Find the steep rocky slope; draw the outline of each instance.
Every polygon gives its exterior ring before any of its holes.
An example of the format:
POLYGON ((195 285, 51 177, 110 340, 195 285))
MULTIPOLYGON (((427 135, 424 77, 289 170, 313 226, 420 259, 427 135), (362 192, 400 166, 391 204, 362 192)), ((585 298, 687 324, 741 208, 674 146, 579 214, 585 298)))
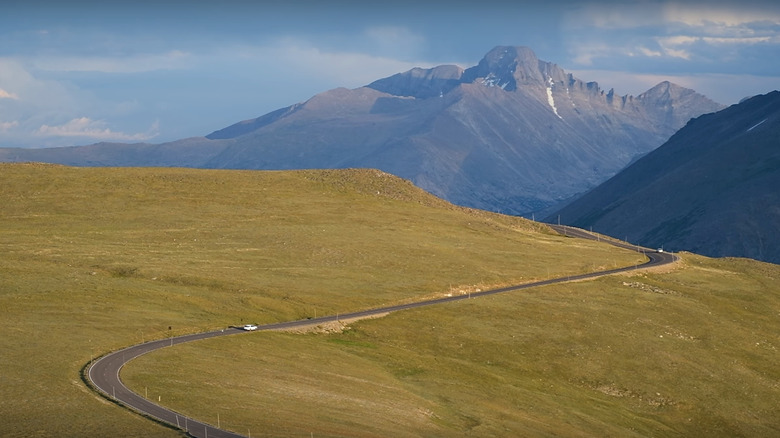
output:
POLYGON ((716 113, 702 116, 691 121, 665 144, 633 164, 605 183, 553 215, 549 219, 587 228, 649 246, 678 250, 687 250, 710 256, 742 256, 780 264, 780 248, 776 245, 780 235, 780 105, 780 92, 775 91, 768 94, 754 97, 716 113))

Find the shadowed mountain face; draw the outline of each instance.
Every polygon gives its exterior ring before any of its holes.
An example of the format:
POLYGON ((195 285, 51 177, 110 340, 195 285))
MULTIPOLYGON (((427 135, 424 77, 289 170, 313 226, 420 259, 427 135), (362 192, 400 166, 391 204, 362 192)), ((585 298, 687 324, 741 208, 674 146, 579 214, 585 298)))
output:
POLYGON ((553 215, 549 219, 577 226, 587 228, 644 245, 675 250, 686 250, 709 256, 742 256, 780 264, 780 249, 777 245, 780 232, 780 92, 775 92, 754 97, 716 113, 702 116, 692 120, 663 145, 624 170, 611 179, 553 215))
POLYGON ((82 151, 37 152, 0 151, 0 160, 33 159, 75 165, 162 165, 218 168, 273 169, 374 167, 410 180, 418 186, 459 205, 514 214, 531 214, 562 202, 598 185, 640 156, 659 146, 691 118, 723 108, 693 91, 665 82, 638 96, 620 96, 602 91, 595 82, 585 83, 551 63, 538 60, 532 50, 522 47, 495 47, 474 67, 441 66, 430 69, 415 68, 353 90, 335 89, 316 95, 307 101, 229 126, 206 136, 162 145, 93 145, 90 154, 82 151))

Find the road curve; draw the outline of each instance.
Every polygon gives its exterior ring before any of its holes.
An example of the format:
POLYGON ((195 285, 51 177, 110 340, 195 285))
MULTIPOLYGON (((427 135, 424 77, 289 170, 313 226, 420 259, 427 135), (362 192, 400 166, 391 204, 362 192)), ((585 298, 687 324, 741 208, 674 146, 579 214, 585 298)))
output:
MULTIPOLYGON (((87 376, 92 385, 102 395, 107 398, 144 415, 185 431, 191 436, 199 438, 244 438, 245 436, 221 429, 183 415, 154 403, 129 389, 122 383, 119 374, 123 366, 132 359, 155 350, 197 340, 248 332, 233 327, 225 329, 152 341, 133 346, 105 355, 93 363, 88 369, 87 376)), ((564 282, 580 280, 667 264, 677 260, 677 256, 670 253, 656 251, 623 242, 607 240, 606 242, 619 247, 636 251, 646 255, 650 260, 639 265, 564 277, 461 295, 453 296, 342 314, 309 319, 275 323, 258 326, 258 330, 276 330, 315 325, 328 322, 379 315, 402 310, 443 303, 564 282)), ((595 235, 581 229, 558 225, 549 225, 562 235, 593 240, 600 239, 595 235)))

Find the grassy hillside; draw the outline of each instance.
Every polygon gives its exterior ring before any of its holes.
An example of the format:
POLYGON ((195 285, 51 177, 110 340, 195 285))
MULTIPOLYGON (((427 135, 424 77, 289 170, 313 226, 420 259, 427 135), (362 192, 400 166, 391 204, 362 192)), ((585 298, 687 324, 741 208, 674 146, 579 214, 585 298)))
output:
POLYGON ((316 334, 259 333, 181 346, 132 361, 124 375, 139 392, 162 397, 169 406, 251 436, 343 436, 366 437, 397 436, 621 436, 738 436, 757 437, 776 436, 780 432, 778 347, 779 267, 741 259, 716 260, 685 254, 683 263, 672 272, 617 276, 410 311, 352 324, 344 333, 316 334))
MULTIPOLYGON (((178 433, 101 400, 81 383, 78 371, 96 355, 145 340, 250 322, 263 323, 350 311, 438 295, 637 263, 638 255, 594 242, 585 242, 556 235, 542 225, 515 218, 454 207, 419 190, 407 182, 373 170, 273 172, 160 169, 77 168, 30 164, 1 164, 0 171, 0 328, 5 336, 0 337, 0 418, 5 420, 1 436, 174 436, 178 433)), ((410 394, 434 426, 421 426, 421 431, 459 431, 470 425, 454 397, 447 412, 440 412, 434 393, 406 382, 424 374, 422 364, 439 350, 422 348, 420 359, 364 357, 366 374, 347 378, 375 382, 391 392, 410 394)), ((179 370, 189 374, 201 366, 221 368, 225 357, 243 357, 253 362, 245 371, 259 377, 268 373, 241 350, 258 341, 256 354, 268 353, 262 338, 285 346, 274 355, 283 355, 292 335, 275 334, 226 340, 224 345, 204 343, 170 350, 179 370), (217 362, 198 362, 217 348, 217 362), (192 357, 190 348, 206 348, 192 357)), ((351 362, 362 355, 349 352, 377 341, 348 337, 294 336, 317 347, 310 354, 339 352, 337 360, 351 362)), ((188 409, 207 409, 215 404, 207 397, 212 387, 191 394, 188 409)), ((387 330, 398 345, 429 344, 425 337, 408 340, 387 330)), ((135 385, 151 386, 133 377, 140 369, 133 364, 127 375, 135 385)), ((502 339, 473 338, 480 344, 502 346, 502 339)), ((421 318, 431 324, 425 313, 407 313, 392 318, 421 318)), ((290 419, 299 418, 292 412, 310 405, 290 403, 290 419)), ((496 322, 512 307, 494 309, 496 322)), ((484 318, 469 317, 469 324, 480 328, 484 318)), ((287 412, 267 413, 262 414, 282 421, 287 412)), ((156 392, 166 403, 173 388, 156 392)), ((393 325, 399 320, 390 318, 372 323, 393 325)), ((377 390, 373 384, 359 388, 361 392, 377 390)), ((475 358, 463 357, 466 369, 475 358)), ((288 429, 289 423, 281 424, 275 433, 288 429)), ((348 423, 340 431, 354 431, 348 423)), ((473 336, 491 336, 478 330, 473 336)), ((344 422, 334 413, 334 423, 344 422)))

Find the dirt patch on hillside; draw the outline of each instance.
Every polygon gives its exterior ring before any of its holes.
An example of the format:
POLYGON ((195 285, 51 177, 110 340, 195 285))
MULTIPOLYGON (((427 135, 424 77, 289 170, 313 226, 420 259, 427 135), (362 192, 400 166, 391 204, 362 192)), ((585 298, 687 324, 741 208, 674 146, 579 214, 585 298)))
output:
POLYGON ((313 322, 312 324, 288 329, 282 329, 278 331, 299 334, 305 334, 314 333, 319 334, 328 333, 341 333, 349 329, 349 325, 359 320, 380 318, 389 314, 390 312, 363 317, 340 319, 335 321, 321 322, 313 322))
POLYGON ((615 274, 616 275, 628 276, 629 277, 641 276, 648 273, 659 274, 664 274, 673 272, 678 270, 684 267, 685 264, 680 257, 677 260, 671 263, 659 266, 644 268, 640 264, 638 270, 631 270, 615 274))

